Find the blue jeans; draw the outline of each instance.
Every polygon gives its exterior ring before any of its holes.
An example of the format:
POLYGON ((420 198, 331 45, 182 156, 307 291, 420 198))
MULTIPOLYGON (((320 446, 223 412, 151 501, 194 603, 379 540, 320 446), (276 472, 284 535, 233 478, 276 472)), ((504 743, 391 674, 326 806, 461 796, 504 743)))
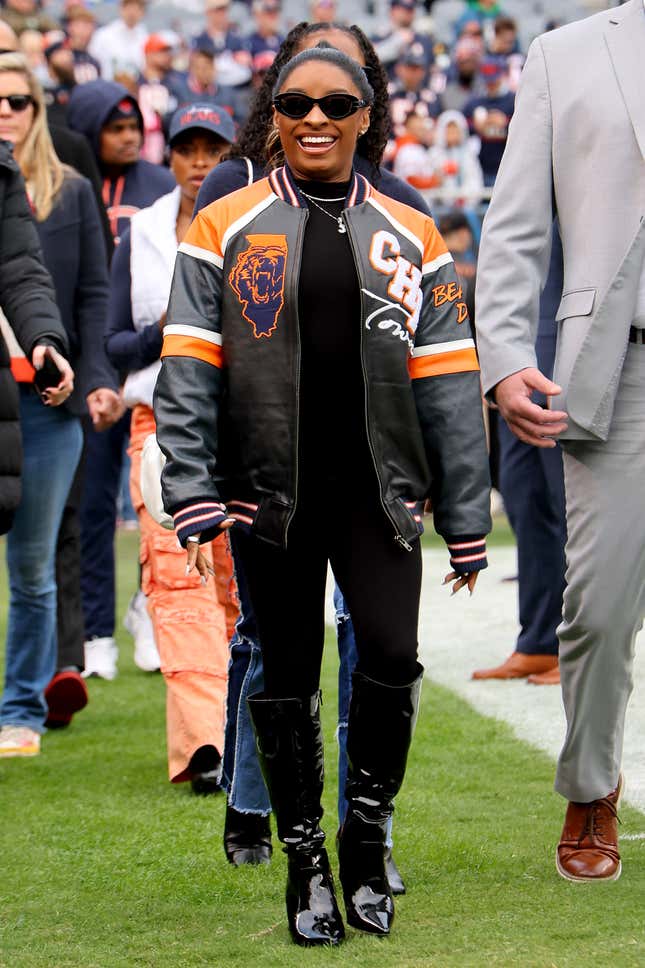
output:
POLYGON ((235 552, 236 537, 234 528, 231 537, 240 608, 240 612, 230 647, 230 654, 223 772, 230 805, 239 812, 267 815, 271 812, 271 805, 258 760, 254 733, 246 700, 248 696, 262 691, 264 686, 262 660, 256 623, 240 558, 235 552))
POLYGON ((0 725, 8 724, 26 726, 42 734, 47 713, 43 692, 55 672, 57 659, 55 553, 58 531, 67 497, 81 453, 82 437, 80 421, 64 409, 44 406, 31 387, 20 386, 20 411, 24 453, 21 501, 7 539, 7 561, 10 595, 6 650, 4 689, 0 705, 0 725))
MULTIPOLYGON (((224 775, 230 806, 242 813, 270 814, 271 806, 258 761, 255 739, 246 701, 248 696, 263 691, 263 674, 262 659, 256 623, 239 555, 234 554, 236 537, 233 529, 231 537, 240 605, 240 614, 231 644, 229 669, 224 764, 224 775)), ((341 825, 348 808, 344 793, 347 770, 346 737, 351 695, 351 677, 357 661, 357 653, 352 622, 338 587, 334 591, 339 656, 338 711, 339 779, 338 816, 341 825)), ((391 846, 391 819, 388 827, 387 846, 391 846)))

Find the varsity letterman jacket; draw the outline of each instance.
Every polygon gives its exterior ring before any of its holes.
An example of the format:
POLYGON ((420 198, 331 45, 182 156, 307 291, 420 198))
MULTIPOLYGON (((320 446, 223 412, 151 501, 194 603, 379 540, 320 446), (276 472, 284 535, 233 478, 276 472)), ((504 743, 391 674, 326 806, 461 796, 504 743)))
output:
MULTIPOLYGON (((274 170, 269 177, 213 202, 197 215, 178 251, 165 329, 161 369, 154 394, 158 442, 167 459, 162 481, 165 509, 173 515, 180 540, 200 531, 203 542, 211 539, 224 510, 271 543, 285 547, 298 493, 300 340, 298 314, 299 267, 308 208, 287 167, 274 170)), ((490 529, 488 459, 483 425, 478 361, 462 292, 451 257, 432 219, 375 191, 363 176, 354 173, 343 213, 361 289, 361 357, 366 390, 366 429, 383 505, 397 541, 408 549, 419 534, 417 502, 431 497, 436 530, 448 541, 454 566, 466 572, 486 565, 483 537, 490 529)))

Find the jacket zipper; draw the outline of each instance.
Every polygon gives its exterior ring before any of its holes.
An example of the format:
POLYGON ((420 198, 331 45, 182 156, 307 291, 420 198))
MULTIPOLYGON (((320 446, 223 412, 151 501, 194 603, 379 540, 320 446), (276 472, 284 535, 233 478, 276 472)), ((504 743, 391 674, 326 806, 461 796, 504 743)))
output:
POLYGON ((358 276, 361 291, 360 296, 361 311, 360 316, 360 354, 364 385, 365 411, 365 419, 366 433, 370 452, 379 488, 379 499, 386 516, 390 521, 394 530, 394 540, 405 550, 410 552, 414 549, 399 532, 397 523, 387 507, 383 497, 383 491, 370 431, 368 408, 368 382, 363 350, 364 344, 363 321, 365 317, 364 311, 363 280, 361 274, 361 268, 356 254, 351 223, 348 217, 349 209, 343 209, 343 216, 348 229, 347 233, 358 276))
POLYGON ((297 347, 296 362, 296 422, 294 478, 294 498, 293 507, 288 516, 284 536, 284 549, 288 548, 288 532, 297 508, 299 477, 299 442, 300 408, 301 353, 301 341, 299 325, 298 304, 298 295, 302 248, 302 242, 305 228, 309 215, 307 209, 298 230, 296 250, 298 262, 293 276, 294 280, 292 291, 296 331, 296 343, 297 347))

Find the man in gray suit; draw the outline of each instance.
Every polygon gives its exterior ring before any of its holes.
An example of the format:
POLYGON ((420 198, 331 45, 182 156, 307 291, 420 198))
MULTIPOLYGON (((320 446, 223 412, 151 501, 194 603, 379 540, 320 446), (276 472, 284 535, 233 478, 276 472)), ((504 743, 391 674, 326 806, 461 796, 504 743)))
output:
POLYGON ((568 729, 557 767, 556 788, 569 802, 556 860, 558 872, 568 880, 615 880, 621 873, 616 817, 621 785, 620 771, 625 711, 632 686, 633 645, 645 611, 645 138, 645 14, 643 0, 628 0, 626 4, 539 37, 530 47, 508 141, 482 237, 476 298, 478 342, 485 390, 495 400, 511 429, 525 442, 548 448, 558 436, 563 446, 567 504, 567 587, 559 635, 562 688, 568 729), (537 370, 534 349, 540 292, 548 265, 553 216, 558 215, 564 254, 564 280, 553 383, 537 370), (543 409, 530 399, 535 390, 549 395, 552 409, 543 409))

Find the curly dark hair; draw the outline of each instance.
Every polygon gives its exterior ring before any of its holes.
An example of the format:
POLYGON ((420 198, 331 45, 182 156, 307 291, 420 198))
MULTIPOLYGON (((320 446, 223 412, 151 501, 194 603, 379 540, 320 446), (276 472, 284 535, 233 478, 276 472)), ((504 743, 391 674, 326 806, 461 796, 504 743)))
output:
POLYGON ((374 92, 374 98, 368 131, 357 141, 357 154, 365 158, 372 166, 374 184, 378 181, 379 166, 390 132, 388 83, 387 76, 372 44, 362 30, 356 25, 349 26, 334 22, 316 23, 300 22, 288 33, 252 102, 249 114, 228 157, 247 157, 256 164, 266 166, 268 162, 266 144, 273 120, 272 98, 275 84, 282 68, 301 48, 304 39, 316 34, 336 29, 354 38, 358 44, 364 57, 367 77, 374 92))

